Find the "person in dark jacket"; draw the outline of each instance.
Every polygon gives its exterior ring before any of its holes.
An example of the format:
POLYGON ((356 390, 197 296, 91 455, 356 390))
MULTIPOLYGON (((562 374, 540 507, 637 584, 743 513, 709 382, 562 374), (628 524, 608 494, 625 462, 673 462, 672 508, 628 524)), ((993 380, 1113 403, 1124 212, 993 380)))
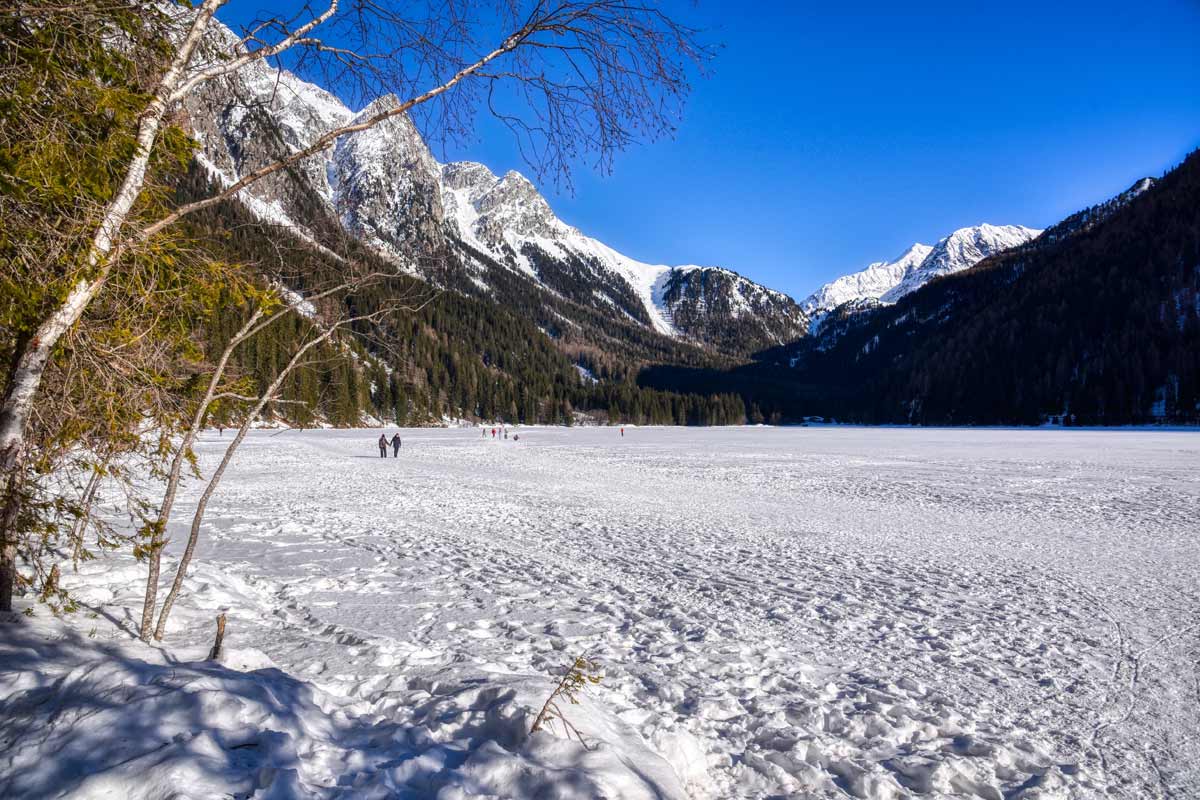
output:
POLYGON ((388 441, 385 434, 381 434, 378 440, 378 445, 381 458, 386 458, 387 453, 388 441))
POLYGON ((393 456, 398 458, 398 452, 402 445, 402 441, 399 433, 398 432, 392 437, 391 442, 393 449, 393 456))

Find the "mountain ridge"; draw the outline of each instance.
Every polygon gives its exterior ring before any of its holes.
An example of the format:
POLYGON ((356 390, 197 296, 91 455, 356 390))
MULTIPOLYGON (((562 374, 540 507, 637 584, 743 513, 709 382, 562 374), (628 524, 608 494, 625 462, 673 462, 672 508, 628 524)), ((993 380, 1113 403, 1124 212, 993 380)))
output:
MULTIPOLYGON (((340 137, 328 151, 298 163, 289 175, 256 183, 238 195, 254 214, 313 240, 297 195, 311 191, 345 230, 395 262, 399 268, 439 283, 446 275, 422 266, 431 259, 445 265, 450 251, 463 276, 457 282, 505 303, 504 284, 493 279, 496 264, 573 302, 642 326, 657 335, 689 341, 731 355, 743 355, 804 336, 809 320, 792 298, 725 268, 651 264, 628 257, 562 220, 530 180, 515 170, 498 176, 480 162, 438 162, 407 115, 402 113, 371 128, 340 137)), ((355 113, 328 92, 289 73, 257 63, 244 74, 214 82, 191 101, 189 116, 201 148, 199 159, 209 172, 226 186, 255 167, 302 148, 331 129, 396 105, 395 96, 383 95, 355 113)))

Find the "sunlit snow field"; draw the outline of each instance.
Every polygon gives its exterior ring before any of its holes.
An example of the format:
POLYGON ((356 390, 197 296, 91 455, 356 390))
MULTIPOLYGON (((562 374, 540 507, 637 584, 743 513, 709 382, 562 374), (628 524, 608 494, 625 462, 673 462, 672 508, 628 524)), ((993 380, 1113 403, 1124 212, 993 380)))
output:
MULTIPOLYGON (((257 431, 250 436, 210 508, 204 543, 172 638, 203 647, 216 608, 230 606, 230 647, 261 650, 278 667, 408 729, 406 745, 429 763, 389 777, 387 786, 425 787, 431 797, 482 740, 494 737, 498 705, 532 701, 575 654, 594 654, 607 673, 572 719, 601 745, 584 759, 610 752, 654 786, 655 769, 693 798, 804 796, 1155 797, 1200 795, 1200 435, 1188 432, 811 428, 648 428, 518 429, 521 441, 481 439, 479 429, 407 430, 399 459, 377 457, 376 431, 257 431)), ((135 614, 139 568, 125 566, 124 587, 94 585, 95 601, 117 617, 135 614)), ((178 551, 197 486, 184 496, 171 550, 178 551)), ((200 447, 202 468, 212 469, 221 439, 209 433, 200 447)), ((521 747, 515 733, 495 753, 496 764, 521 747)), ((364 775, 386 768, 367 758, 364 775)))

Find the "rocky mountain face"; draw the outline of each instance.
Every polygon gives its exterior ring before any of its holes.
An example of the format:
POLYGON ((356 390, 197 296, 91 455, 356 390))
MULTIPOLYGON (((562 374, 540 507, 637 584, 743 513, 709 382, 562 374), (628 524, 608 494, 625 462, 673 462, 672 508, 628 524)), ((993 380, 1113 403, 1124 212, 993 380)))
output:
POLYGON ((984 259, 1026 243, 1040 235, 1042 231, 1020 226, 998 226, 982 224, 956 230, 933 246, 915 243, 893 261, 875 262, 863 270, 837 279, 823 286, 801 303, 801 309, 812 318, 815 333, 834 310, 844 306, 842 314, 876 306, 893 304, 936 278, 967 270, 984 259))
POLYGON ((808 317, 789 296, 759 285, 732 271, 714 267, 687 266, 673 268, 663 273, 656 283, 656 300, 669 323, 678 330, 733 351, 742 343, 750 341, 770 345, 790 342, 807 334, 808 317))
MULTIPOLYGON (((334 95, 287 72, 276 70, 261 62, 253 62, 233 75, 202 84, 198 91, 189 96, 184 111, 191 129, 200 146, 196 161, 219 183, 225 184, 308 145, 323 132, 348 123, 353 115, 334 95)), ((238 198, 254 215, 268 224, 287 226, 303 238, 312 239, 310 231, 300 222, 311 216, 311 197, 331 212, 333 192, 325 159, 313 158, 257 182, 251 191, 243 191, 238 198)), ((220 50, 228 50, 237 37, 220 25, 212 34, 220 50)))
MULTIPOLYGON (((743 356, 806 334, 808 317, 792 299, 723 268, 647 264, 623 255, 558 218, 546 199, 528 179, 514 170, 498 177, 482 163, 438 163, 408 116, 401 114, 372 128, 341 137, 332 148, 242 192, 239 198, 259 219, 315 241, 314 215, 337 220, 343 230, 407 271, 450 287, 487 296, 499 303, 516 303, 514 292, 544 291, 565 302, 558 310, 568 326, 595 327, 598 317, 636 326, 648 334, 700 345, 726 355, 743 356)), ((216 181, 226 184, 282 155, 303 148, 329 130, 396 105, 395 97, 381 97, 356 114, 327 92, 290 74, 259 63, 244 73, 210 84, 187 108, 201 150, 198 159, 216 181)))
POLYGON ((846 326, 835 344, 798 363, 801 380, 825 382, 858 399, 861 420, 870 421, 973 424, 996 423, 1122 424, 1170 421, 1196 423, 1200 413, 1200 151, 1158 181, 1139 181, 1132 190, 1070 217, 1031 241, 983 260, 973 268, 927 286, 846 326))
MULTIPOLYGON (((339 139, 327 164, 332 190, 333 207, 344 228, 372 248, 403 263, 436 247, 445 220, 440 198, 440 168, 407 115, 399 115, 386 120, 369 129, 339 139)), ((390 95, 375 100, 354 117, 352 123, 398 107, 398 100, 390 95)))

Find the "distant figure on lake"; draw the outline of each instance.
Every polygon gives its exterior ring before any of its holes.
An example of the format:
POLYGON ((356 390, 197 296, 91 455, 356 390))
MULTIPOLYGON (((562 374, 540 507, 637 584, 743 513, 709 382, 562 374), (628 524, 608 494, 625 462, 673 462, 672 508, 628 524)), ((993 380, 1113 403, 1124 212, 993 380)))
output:
POLYGON ((622 426, 620 429, 620 436, 623 438, 625 434, 624 428, 622 426))
POLYGON ((381 458, 386 458, 387 453, 388 441, 385 434, 381 433, 381 434, 378 440, 378 445, 381 458))
POLYGON ((391 442, 393 449, 393 456, 398 458, 398 452, 402 445, 402 441, 399 432, 398 432, 392 437, 391 442))
POLYGON ((514 436, 513 438, 514 442, 519 441, 519 434, 514 434, 514 436))

